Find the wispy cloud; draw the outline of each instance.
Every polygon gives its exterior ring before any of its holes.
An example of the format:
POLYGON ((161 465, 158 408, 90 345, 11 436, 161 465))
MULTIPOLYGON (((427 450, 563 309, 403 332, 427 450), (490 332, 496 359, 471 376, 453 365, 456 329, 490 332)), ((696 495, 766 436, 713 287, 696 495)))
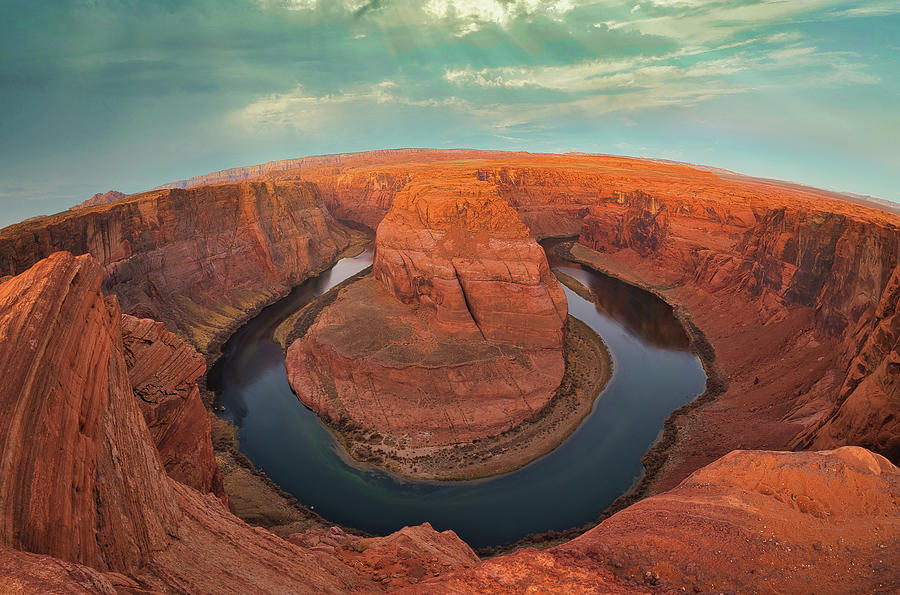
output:
POLYGON ((308 94, 300 84, 289 92, 265 95, 232 115, 248 129, 276 129, 288 127, 301 132, 312 132, 326 129, 346 119, 350 111, 375 106, 397 106, 406 107, 467 109, 466 103, 454 97, 414 100, 399 92, 401 85, 392 81, 384 81, 373 85, 365 85, 331 94, 320 95, 308 94))

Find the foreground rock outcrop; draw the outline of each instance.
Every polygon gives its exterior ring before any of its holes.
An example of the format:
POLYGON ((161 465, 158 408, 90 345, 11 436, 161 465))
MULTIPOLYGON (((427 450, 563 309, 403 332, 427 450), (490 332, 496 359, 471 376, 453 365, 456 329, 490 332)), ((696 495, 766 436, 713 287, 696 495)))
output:
MULTIPOLYGON (((339 592, 374 588, 373 579, 326 553, 294 545, 265 530, 251 527, 232 515, 214 494, 203 494, 167 476, 130 384, 121 316, 114 297, 105 298, 100 291, 104 269, 89 256, 59 252, 21 275, 0 281, 0 370, 5 381, 0 388, 0 404, 7 413, 0 421, 0 572, 0 585, 47 588, 57 583, 85 592, 108 592, 108 585, 78 564, 103 572, 107 582, 117 588, 188 592, 281 592, 296 591, 339 592), (50 555, 53 559, 24 556, 20 552, 50 555), (69 582, 54 567, 65 570, 69 582)), ((195 359, 170 337, 161 337, 179 348, 160 358, 156 323, 126 319, 132 377, 139 388, 147 389, 155 380, 178 378, 176 371, 195 359), (148 351, 134 350, 134 342, 152 339, 148 351)), ((173 473, 196 485, 208 478, 207 469, 193 465, 176 465, 173 473)), ((433 539, 458 544, 457 551, 471 551, 450 533, 433 539)), ((197 436, 193 444, 202 450, 211 449, 208 436, 197 436)), ((424 539, 432 539, 433 529, 417 532, 424 539)), ((164 453, 172 446, 156 437, 164 453)), ((177 421, 168 426, 185 433, 177 421)), ((186 450, 176 456, 197 454, 186 450)), ((448 563, 456 568, 458 556, 448 563)))
POLYGON ((287 370, 292 387, 304 403, 337 427, 380 436, 372 447, 407 459, 428 454, 429 448, 460 444, 497 435, 545 409, 564 377, 563 342, 567 310, 564 291, 550 271, 544 253, 506 202, 489 185, 458 185, 455 180, 432 180, 409 185, 377 228, 374 278, 363 279, 346 288, 287 353, 287 370))
POLYGON ((475 568, 458 571, 406 591, 419 593, 518 593, 528 590, 557 593, 718 592, 892 592, 900 586, 896 540, 900 530, 897 501, 900 496, 900 471, 883 457, 855 446, 831 451, 798 453, 735 451, 690 476, 676 488, 633 505, 568 543, 543 551, 528 549, 482 562, 475 568))
POLYGON ((106 570, 134 571, 148 563, 152 552, 164 549, 176 531, 182 515, 131 390, 122 349, 119 309, 114 299, 105 300, 100 291, 103 269, 90 257, 58 252, 24 274, 0 283, 0 371, 4 380, 0 393, 0 404, 6 413, 0 420, 0 543, 21 550, 44 554, 106 570))

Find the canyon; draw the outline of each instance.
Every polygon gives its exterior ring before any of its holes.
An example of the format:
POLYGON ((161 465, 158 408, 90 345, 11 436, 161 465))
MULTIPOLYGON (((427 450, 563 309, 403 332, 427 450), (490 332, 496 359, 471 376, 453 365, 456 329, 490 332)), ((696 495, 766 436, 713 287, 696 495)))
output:
POLYGON ((0 588, 16 592, 55 588, 73 591, 374 592, 404 587, 414 592, 520 592, 525 586, 555 592, 668 592, 677 590, 886 591, 896 590, 900 440, 900 216, 813 189, 673 163, 606 156, 411 150, 328 156, 227 171, 4 228, 0 235, 0 399, 9 413, 0 423, 0 588), (319 414, 423 447, 479 440, 505 431, 550 402, 565 370, 566 301, 536 239, 567 236, 561 255, 655 293, 675 308, 708 372, 707 391, 669 417, 659 440, 644 459, 645 475, 604 521, 573 540, 542 550, 526 549, 480 561, 457 536, 422 525, 385 537, 362 536, 326 527, 280 536, 234 517, 213 449, 215 416, 204 404, 203 372, 230 333, 259 309, 331 264, 352 242, 359 224, 376 230, 374 273, 344 288, 287 347, 288 374, 299 398, 319 414), (452 397, 457 417, 432 406, 452 397))

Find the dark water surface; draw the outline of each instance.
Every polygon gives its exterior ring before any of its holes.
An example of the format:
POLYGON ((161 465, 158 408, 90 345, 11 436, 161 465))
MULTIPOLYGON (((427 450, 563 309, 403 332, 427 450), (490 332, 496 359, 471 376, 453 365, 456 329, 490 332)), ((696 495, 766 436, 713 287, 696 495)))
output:
POLYGON ((288 386, 282 349, 271 338, 278 324, 302 305, 372 263, 371 251, 357 257, 344 259, 322 275, 297 287, 289 296, 262 311, 232 336, 209 376, 209 387, 217 392, 217 404, 226 407, 222 415, 238 427, 239 449, 258 467, 266 472, 277 484, 330 521, 379 534, 428 521, 438 530, 453 529, 474 548, 512 542, 532 533, 570 528, 591 522, 635 481, 642 471, 640 460, 655 440, 668 414, 705 390, 705 375, 698 359, 689 350, 687 337, 668 306, 651 294, 551 256, 551 265, 580 280, 600 297, 597 306, 565 288, 570 313, 592 327, 604 339, 614 361, 614 374, 583 424, 556 450, 515 472, 492 478, 461 482, 421 482, 398 479, 375 469, 346 462, 335 440, 316 415, 302 405, 288 386))

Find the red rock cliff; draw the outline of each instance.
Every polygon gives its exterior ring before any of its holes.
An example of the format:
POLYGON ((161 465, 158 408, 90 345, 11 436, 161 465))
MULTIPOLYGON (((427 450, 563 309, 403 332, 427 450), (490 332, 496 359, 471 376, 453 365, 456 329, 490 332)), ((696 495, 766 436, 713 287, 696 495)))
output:
POLYGON ((344 290, 333 304, 324 310, 306 334, 287 349, 287 366, 290 383, 303 402, 331 423, 386 437, 386 447, 394 453, 418 454, 411 449, 453 445, 499 434, 546 407, 561 382, 564 369, 562 348, 567 308, 564 293, 549 268, 544 254, 517 216, 490 184, 459 182, 451 178, 410 183, 394 198, 391 210, 378 226, 373 280, 363 280, 344 290))
POLYGON ((197 380, 207 371, 204 357, 157 321, 124 315, 121 322, 125 360, 132 388, 163 464, 170 477, 203 493, 212 492, 224 498, 224 491, 212 448, 209 416, 200 396, 197 380))
POLYGON ((164 190, 135 195, 117 203, 64 213, 36 222, 23 223, 0 231, 0 273, 17 274, 56 250, 65 250, 77 254, 90 253, 105 267, 104 289, 117 295, 125 313, 158 319, 190 340, 205 354, 217 337, 251 311, 267 303, 333 260, 348 242, 346 232, 321 205, 316 187, 304 182, 247 182, 185 190, 164 190))
POLYGON ((165 548, 182 517, 133 395, 123 355, 119 311, 114 298, 106 302, 99 290, 104 271, 92 258, 58 252, 23 274, 0 284, 0 373, 4 380, 0 389, 0 404, 5 412, 0 421, 0 543, 25 551, 46 554, 106 570, 134 570, 148 562, 152 552, 165 548))

